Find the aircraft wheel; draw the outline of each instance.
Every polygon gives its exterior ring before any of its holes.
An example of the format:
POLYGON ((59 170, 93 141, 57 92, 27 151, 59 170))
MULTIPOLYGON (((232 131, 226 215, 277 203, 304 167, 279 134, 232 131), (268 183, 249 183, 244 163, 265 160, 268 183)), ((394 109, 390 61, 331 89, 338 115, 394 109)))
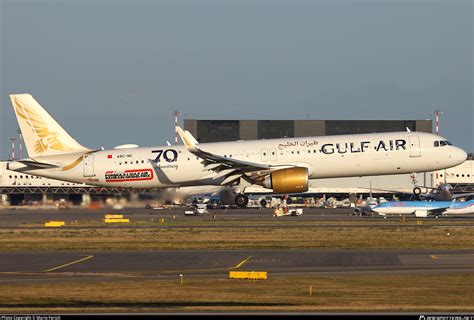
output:
POLYGON ((238 207, 243 208, 247 206, 249 200, 247 195, 242 194, 237 194, 235 198, 235 203, 238 207))
POLYGON ((414 194, 418 196, 420 195, 422 190, 420 189, 422 188, 416 187, 413 189, 413 194, 414 194))
POLYGON ((260 202, 260 204, 264 209, 267 205, 267 201, 264 199, 263 198, 260 202))

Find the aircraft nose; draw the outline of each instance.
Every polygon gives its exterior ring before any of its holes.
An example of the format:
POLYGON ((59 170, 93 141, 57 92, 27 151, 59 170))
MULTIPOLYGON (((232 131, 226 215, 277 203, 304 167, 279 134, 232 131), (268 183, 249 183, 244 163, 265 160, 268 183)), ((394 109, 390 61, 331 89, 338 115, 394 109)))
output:
POLYGON ((467 160, 468 154, 462 149, 457 147, 453 147, 453 149, 451 153, 450 154, 450 158, 455 162, 458 164, 460 164, 467 160))

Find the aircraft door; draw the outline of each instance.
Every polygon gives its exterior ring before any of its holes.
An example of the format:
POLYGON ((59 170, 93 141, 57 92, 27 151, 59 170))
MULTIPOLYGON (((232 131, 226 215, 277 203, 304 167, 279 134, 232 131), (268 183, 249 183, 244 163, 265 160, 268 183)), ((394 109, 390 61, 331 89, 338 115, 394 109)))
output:
POLYGON ((263 148, 262 150, 261 148, 261 159, 263 162, 267 162, 268 160, 268 150, 267 148, 263 148))
POLYGON ((420 157, 421 155, 420 143, 419 136, 417 135, 411 135, 413 136, 409 136, 410 150, 410 157, 420 157))
POLYGON ((277 160, 277 152, 276 148, 271 148, 269 152, 270 154, 270 159, 272 162, 276 162, 277 160))
POLYGON ((83 166, 84 170, 84 177, 90 177, 95 176, 94 171, 94 158, 93 154, 89 154, 91 155, 85 155, 84 158, 83 166))

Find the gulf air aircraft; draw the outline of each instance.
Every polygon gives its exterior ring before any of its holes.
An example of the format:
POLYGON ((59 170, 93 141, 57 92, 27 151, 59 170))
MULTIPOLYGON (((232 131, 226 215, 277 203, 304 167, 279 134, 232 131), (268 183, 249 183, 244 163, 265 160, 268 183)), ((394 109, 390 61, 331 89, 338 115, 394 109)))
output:
MULTIPOLYGON (((162 188, 205 185, 232 186, 242 184, 263 186, 280 195, 307 192, 309 179, 398 174, 432 171, 456 166, 467 159, 466 151, 452 145, 441 136, 418 132, 400 132, 323 136, 212 143, 200 143, 187 131, 175 127, 185 146, 140 147, 133 145, 120 146, 110 150, 97 150, 86 148, 74 140, 40 105, 30 94, 15 94, 10 96, 16 116, 23 134, 29 157, 9 163, 9 169, 55 179, 106 187, 147 188, 162 188)), ((235 195, 235 202, 238 206, 245 207, 249 199, 243 192, 235 195)))

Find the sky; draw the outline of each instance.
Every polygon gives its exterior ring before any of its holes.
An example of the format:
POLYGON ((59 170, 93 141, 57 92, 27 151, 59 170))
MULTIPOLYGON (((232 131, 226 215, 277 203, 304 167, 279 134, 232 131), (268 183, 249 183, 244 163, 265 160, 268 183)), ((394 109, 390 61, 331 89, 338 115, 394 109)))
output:
POLYGON ((49 0, 0 0, 0 159, 6 159, 10 151, 9 137, 16 135, 17 125, 9 97, 10 93, 29 93, 78 141, 89 148, 110 147, 128 143, 150 146, 164 145, 174 137, 172 111, 177 109, 189 119, 431 119, 433 110, 442 109, 440 129, 442 135, 469 152, 474 151, 473 56, 473 2, 466 0, 359 0, 271 1, 267 0, 175 1, 49 0))

